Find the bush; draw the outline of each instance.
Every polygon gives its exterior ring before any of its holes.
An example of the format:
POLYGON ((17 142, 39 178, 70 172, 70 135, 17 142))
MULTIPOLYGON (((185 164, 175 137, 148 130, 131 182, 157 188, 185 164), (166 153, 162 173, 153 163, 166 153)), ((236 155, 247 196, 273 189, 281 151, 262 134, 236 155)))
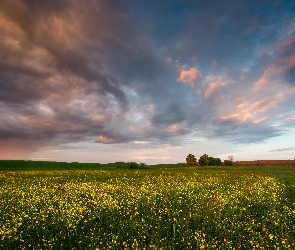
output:
POLYGON ((233 166, 233 162, 229 160, 224 160, 224 166, 233 166))

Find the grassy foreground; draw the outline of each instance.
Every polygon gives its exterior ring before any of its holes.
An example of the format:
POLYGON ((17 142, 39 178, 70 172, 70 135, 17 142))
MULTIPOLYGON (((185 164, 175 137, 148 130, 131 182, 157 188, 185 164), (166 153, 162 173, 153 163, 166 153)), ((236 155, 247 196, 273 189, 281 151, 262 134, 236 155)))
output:
POLYGON ((220 168, 209 167, 204 168, 155 169, 139 170, 69 170, 41 171, 37 170, 25 171, 0 171, 0 249, 295 249, 295 167, 287 167, 220 168))

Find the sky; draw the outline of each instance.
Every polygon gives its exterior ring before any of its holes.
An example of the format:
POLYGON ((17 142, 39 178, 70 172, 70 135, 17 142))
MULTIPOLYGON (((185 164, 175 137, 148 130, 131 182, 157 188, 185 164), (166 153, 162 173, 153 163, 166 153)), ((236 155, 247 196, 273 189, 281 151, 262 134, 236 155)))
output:
POLYGON ((212 1, 186 0, 91 0, 87 1, 73 0, 0 0, 0 159, 44 160, 74 162, 94 162, 105 163, 121 161, 153 164, 185 162, 186 156, 191 153, 198 158, 204 154, 225 160, 231 154, 235 160, 295 159, 295 1, 265 0, 246 1, 236 0, 212 1))

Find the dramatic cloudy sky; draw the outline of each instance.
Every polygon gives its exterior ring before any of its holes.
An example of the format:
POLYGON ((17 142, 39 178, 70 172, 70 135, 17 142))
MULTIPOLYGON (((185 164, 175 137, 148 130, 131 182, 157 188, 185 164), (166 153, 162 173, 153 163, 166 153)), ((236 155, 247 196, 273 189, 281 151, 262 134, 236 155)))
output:
POLYGON ((192 152, 198 158, 205 153, 223 160, 232 154, 236 160, 276 159, 295 159, 295 1, 266 0, 246 1, 232 0, 216 1, 176 0, 91 0, 87 1, 73 0, 0 0, 0 159, 22 159, 91 162, 135 161, 149 163, 171 163, 184 162, 187 155, 192 152))

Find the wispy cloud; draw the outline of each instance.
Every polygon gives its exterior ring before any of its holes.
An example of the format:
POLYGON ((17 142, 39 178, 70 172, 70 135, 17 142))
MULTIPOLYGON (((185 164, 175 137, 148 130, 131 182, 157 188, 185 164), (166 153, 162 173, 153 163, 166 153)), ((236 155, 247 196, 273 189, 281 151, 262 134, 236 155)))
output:
POLYGON ((279 148, 268 151, 271 152, 279 152, 288 151, 293 150, 291 151, 295 150, 295 146, 291 146, 289 147, 279 148))

